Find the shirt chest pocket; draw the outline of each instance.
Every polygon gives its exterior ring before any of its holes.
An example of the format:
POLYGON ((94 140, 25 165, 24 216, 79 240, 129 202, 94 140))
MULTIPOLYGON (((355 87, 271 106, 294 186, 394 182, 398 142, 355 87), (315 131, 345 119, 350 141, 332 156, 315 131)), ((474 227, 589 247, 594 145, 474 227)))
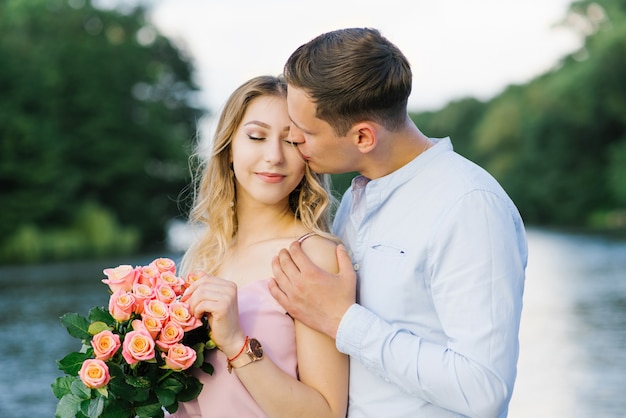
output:
POLYGON ((370 245, 364 255, 359 273, 359 303, 380 315, 390 322, 404 322, 415 315, 422 298, 427 298, 424 287, 423 272, 419 266, 415 251, 398 245, 380 242, 370 245))
POLYGON ((378 255, 382 256, 397 257, 404 257, 406 253, 405 250, 397 246, 381 243, 371 245, 370 249, 374 256, 378 255))

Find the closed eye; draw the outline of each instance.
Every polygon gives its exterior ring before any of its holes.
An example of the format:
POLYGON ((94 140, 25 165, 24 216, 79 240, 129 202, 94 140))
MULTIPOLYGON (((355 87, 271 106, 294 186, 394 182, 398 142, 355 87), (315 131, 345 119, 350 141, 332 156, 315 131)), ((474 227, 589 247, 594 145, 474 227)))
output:
POLYGON ((248 135, 249 139, 255 141, 259 141, 264 140, 267 138, 261 137, 257 137, 252 135, 248 135))

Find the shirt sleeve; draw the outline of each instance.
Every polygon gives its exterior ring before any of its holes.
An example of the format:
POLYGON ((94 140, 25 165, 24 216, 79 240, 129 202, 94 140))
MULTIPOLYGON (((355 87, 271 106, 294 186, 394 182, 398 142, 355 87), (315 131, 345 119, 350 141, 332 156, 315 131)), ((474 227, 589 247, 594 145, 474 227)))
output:
POLYGON ((469 417, 491 417, 506 416, 506 411, 512 392, 519 348, 518 336, 527 252, 524 229, 516 209, 510 201, 490 192, 476 191, 463 196, 442 218, 429 242, 426 262, 432 301, 446 339, 445 343, 430 340, 427 335, 417 335, 389 322, 362 306, 355 304, 344 315, 337 333, 337 349, 357 359, 370 371, 386 381, 396 384, 405 392, 438 406, 469 417))

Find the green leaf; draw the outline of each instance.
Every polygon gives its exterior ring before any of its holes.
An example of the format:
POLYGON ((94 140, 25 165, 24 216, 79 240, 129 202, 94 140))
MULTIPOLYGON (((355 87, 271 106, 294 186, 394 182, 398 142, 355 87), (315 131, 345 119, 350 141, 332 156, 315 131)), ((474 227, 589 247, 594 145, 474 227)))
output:
POLYGON ((105 386, 103 387, 97 388, 96 390, 102 397, 107 398, 109 397, 107 386, 105 386))
POLYGON ((152 389, 148 388, 135 388, 135 392, 133 396, 132 401, 140 402, 144 402, 148 399, 149 399, 152 389))
POLYGON ((184 389, 185 385, 177 379, 173 378, 166 378, 155 390, 156 395, 160 402, 163 406, 167 406, 171 405, 176 402, 176 397, 179 392, 184 389))
POLYGON ((91 357, 94 357, 93 346, 92 348, 91 344, 85 344, 83 343, 80 350, 79 351, 80 353, 85 354, 91 357))
POLYGON ((205 343, 199 343, 193 346, 193 348, 196 353, 196 359, 193 364, 192 366, 193 368, 197 368, 201 366, 204 362, 204 357, 205 343))
POLYGON ((92 338, 88 331, 89 325, 89 321, 82 316, 76 313, 65 313, 61 318, 61 323, 66 327, 68 332, 71 336, 82 340, 92 338))
POLYGON ((72 376, 64 376, 62 377, 58 377, 51 385, 52 390, 54 394, 57 399, 61 399, 65 395, 71 393, 71 383, 79 378, 72 376))
POLYGON ((123 371, 119 365, 110 363, 112 364, 108 364, 111 378, 108 385, 108 389, 110 393, 116 398, 124 399, 129 401, 134 399, 136 394, 135 388, 130 385, 126 382, 125 377, 123 371))
POLYGON ((129 402, 116 399, 105 406, 105 407, 100 418, 127 418, 135 416, 131 405, 129 402))
POLYGON ((160 404, 164 406, 168 406, 176 402, 176 393, 166 388, 156 388, 155 391, 156 395, 159 400, 160 404))
POLYGON ((104 322, 100 321, 96 321, 91 323, 88 328, 88 333, 93 336, 100 333, 101 332, 107 330, 113 330, 113 328, 108 325, 104 322))
POLYGON ((116 322, 114 318, 113 318, 108 310, 102 307, 93 307, 89 312, 88 317, 91 322, 103 322, 112 327, 114 327, 116 322))
POLYGON ((148 404, 139 406, 135 408, 136 415, 140 418, 160 418, 164 417, 164 413, 160 403, 156 402, 148 404))
POLYGON ((70 388, 72 393, 73 394, 80 398, 84 400, 90 399, 92 394, 91 389, 86 386, 85 385, 80 379, 77 379, 72 383, 70 388))
POLYGON ((177 393, 184 388, 184 384, 179 380, 174 378, 169 378, 162 382, 159 386, 159 388, 169 390, 175 393, 177 393))
POLYGON ((181 402, 187 402, 193 400, 197 398, 201 391, 203 386, 201 382, 197 378, 193 377, 187 381, 187 385, 183 390, 179 392, 177 399, 181 402))
POLYGON ((84 361, 90 357, 87 353, 72 352, 67 355, 62 359, 57 361, 57 364, 60 370, 68 374, 73 376, 77 375, 84 361))
POLYGON ((88 418, 95 418, 91 416, 89 414, 89 407, 91 403, 91 399, 86 399, 88 400, 83 400, 80 405, 80 408, 79 413, 88 418))
POLYGON ((209 363, 203 363, 200 367, 201 370, 208 374, 212 375, 214 371, 214 367, 209 363))
POLYGON ((216 343, 211 339, 206 343, 205 348, 210 350, 218 348, 217 347, 216 343))
POLYGON ((152 380, 145 376, 127 376, 126 378, 126 382, 134 387, 139 388, 150 388, 152 385, 152 380))
POLYGON ((90 418, 99 418, 103 411, 105 403, 104 404, 105 399, 101 396, 98 396, 94 399, 93 399, 88 403, 86 412, 82 408, 86 403, 81 404, 81 408, 82 412, 90 418))
POLYGON ((179 408, 179 404, 178 402, 174 402, 174 403, 170 405, 164 406, 168 413, 172 414, 176 412, 179 408))
POLYGON ((77 396, 71 393, 62 397, 57 405, 55 413, 55 418, 74 418, 80 409, 80 405, 83 400, 77 396))

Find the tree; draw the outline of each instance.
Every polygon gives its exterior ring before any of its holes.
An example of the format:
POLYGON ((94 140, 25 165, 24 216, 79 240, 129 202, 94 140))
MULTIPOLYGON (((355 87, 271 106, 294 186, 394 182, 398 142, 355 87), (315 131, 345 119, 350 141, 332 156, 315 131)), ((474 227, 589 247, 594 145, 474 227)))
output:
POLYGON ((441 110, 412 116, 429 135, 439 136, 464 134, 460 149, 471 159, 483 166, 497 178, 514 200, 527 223, 575 226, 618 225, 601 219, 622 219, 626 200, 626 171, 624 167, 626 144, 626 30, 626 2, 622 0, 575 1, 563 23, 580 33, 584 40, 582 49, 565 57, 557 68, 523 85, 510 86, 502 93, 480 106, 473 105, 469 98, 464 112, 458 112, 459 103, 451 103, 441 110))
POLYGON ((6 242, 27 224, 42 230, 66 227, 77 221, 79 209, 85 206, 103 208, 122 224, 138 229, 142 246, 162 241, 166 220, 181 213, 176 200, 188 181, 187 159, 195 134, 196 123, 203 110, 194 104, 194 94, 198 89, 192 80, 192 67, 189 59, 146 21, 144 9, 138 8, 126 14, 113 10, 96 9, 89 0, 82 3, 57 0, 5 0, 0 5, 0 97, 0 202, 1 209, 0 242, 6 242))
POLYGON ((481 120, 486 108, 485 104, 473 98, 466 98, 449 103, 449 104, 439 111, 435 112, 411 113, 410 116, 425 134, 432 137, 445 137, 449 136, 453 141, 455 151, 464 156, 475 156, 475 151, 473 148, 472 140, 477 123, 481 120))

